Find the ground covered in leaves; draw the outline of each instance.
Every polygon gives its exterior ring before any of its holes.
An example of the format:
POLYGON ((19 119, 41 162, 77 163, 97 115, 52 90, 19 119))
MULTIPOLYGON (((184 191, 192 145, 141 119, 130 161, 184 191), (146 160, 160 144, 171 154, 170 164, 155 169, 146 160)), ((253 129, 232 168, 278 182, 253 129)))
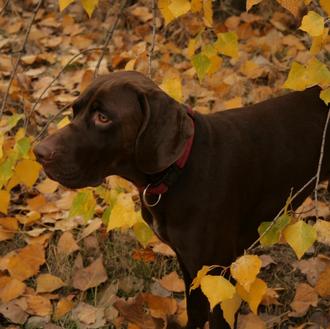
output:
MULTIPOLYGON (((0 183, 11 186, 9 206, 0 205, 0 328, 114 328, 147 329, 166 328, 167 323, 175 322, 182 326, 186 321, 183 283, 173 251, 156 239, 140 221, 129 230, 121 229, 107 231, 109 215, 106 211, 115 200, 122 199, 122 206, 129 199, 134 201, 135 212, 139 207, 137 192, 132 185, 116 177, 109 178, 106 186, 85 192, 67 190, 45 177, 33 159, 30 142, 40 133, 52 132, 69 121, 70 109, 62 110, 92 81, 94 69, 100 56, 100 49, 120 12, 120 2, 101 1, 90 20, 78 2, 61 13, 56 0, 48 0, 39 8, 10 91, 0 128, 7 136, 2 142, 4 153, 14 148, 22 159, 18 168, 7 178, 0 171, 0 183), (33 138, 29 142, 23 138, 23 126, 33 138)), ((203 18, 198 15, 188 14, 166 26, 159 12, 155 21, 156 31, 151 69, 153 79, 169 92, 173 87, 178 98, 202 113, 224 110, 261 101, 285 92, 282 87, 293 59, 305 64, 310 58, 310 41, 302 31, 296 31, 301 20, 277 4, 266 1, 249 13, 239 13, 232 8, 229 1, 215 3, 213 28, 201 32, 204 25, 203 18), (239 39, 239 57, 235 59, 223 58, 212 62, 216 69, 199 82, 193 62, 189 40, 202 32, 203 40, 214 41, 216 32, 236 31, 239 39)), ((262 257, 263 265, 260 277, 267 282, 268 290, 259 309, 259 316, 253 314, 247 304, 242 305, 238 321, 238 328, 330 328, 330 232, 323 228, 319 232, 318 242, 299 261, 289 246, 280 243, 267 248, 257 247, 254 252, 262 257)), ((152 41, 153 14, 148 1, 130 2, 123 11, 99 70, 101 74, 120 69, 134 69, 144 73, 148 72, 148 50, 152 41)), ((13 57, 21 50, 25 33, 37 1, 12 0, 0 18, 0 92, 3 98, 15 64, 13 57)), ((318 204, 318 216, 326 221, 330 219, 329 196, 321 186, 318 204)), ((308 222, 316 223, 315 202, 309 198, 297 213, 308 222)), ((329 63, 330 44, 328 40, 319 56, 324 62, 329 63)), ((124 218, 121 207, 116 207, 117 212, 124 218)), ((0 8, 6 1, 0 0, 0 8)))

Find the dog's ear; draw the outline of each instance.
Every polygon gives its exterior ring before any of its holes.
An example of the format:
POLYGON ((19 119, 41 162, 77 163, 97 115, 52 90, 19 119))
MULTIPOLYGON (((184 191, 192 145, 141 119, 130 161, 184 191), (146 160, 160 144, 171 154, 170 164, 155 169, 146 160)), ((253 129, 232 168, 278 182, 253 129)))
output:
POLYGON ((182 154, 184 150, 185 144, 188 139, 193 133, 193 125, 192 120, 181 105, 157 87, 139 93, 139 97, 140 105, 144 115, 144 119, 136 140, 135 153, 137 165, 139 169, 148 174, 160 172, 168 167, 176 161, 182 154))

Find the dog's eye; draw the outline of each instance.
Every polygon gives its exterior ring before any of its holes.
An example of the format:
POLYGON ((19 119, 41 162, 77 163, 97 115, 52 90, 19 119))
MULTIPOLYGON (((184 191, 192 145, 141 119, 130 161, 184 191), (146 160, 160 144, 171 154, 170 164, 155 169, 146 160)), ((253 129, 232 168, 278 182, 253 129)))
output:
POLYGON ((98 124, 107 124, 111 122, 110 118, 105 114, 100 112, 96 112, 95 115, 95 123, 98 124))

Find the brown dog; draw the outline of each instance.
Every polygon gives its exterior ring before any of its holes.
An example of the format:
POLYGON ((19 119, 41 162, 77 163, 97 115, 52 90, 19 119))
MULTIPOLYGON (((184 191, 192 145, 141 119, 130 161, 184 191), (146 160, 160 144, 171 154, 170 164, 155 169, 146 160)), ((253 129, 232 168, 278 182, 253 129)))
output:
MULTIPOLYGON (((292 188, 295 192, 315 175, 319 158, 323 129, 327 114, 327 107, 319 98, 319 88, 315 87, 302 92, 296 92, 255 105, 243 108, 206 115, 190 113, 184 105, 180 104, 167 95, 149 79, 137 72, 116 72, 98 79, 80 96, 73 106, 74 118, 70 124, 44 140, 36 146, 35 153, 48 175, 68 187, 75 188, 99 185, 107 175, 119 175, 131 181, 143 191, 143 217, 154 228, 155 232, 175 250, 182 269, 187 291, 198 270, 204 265, 228 265, 248 247, 257 237, 257 228, 260 222, 272 220, 285 203, 292 188)), ((210 315, 208 302, 199 289, 187 294, 188 328, 201 328, 208 319, 212 329, 227 328, 219 310, 210 315)), ((321 179, 329 178, 330 144, 326 142, 321 179)), ((291 205, 295 208, 312 192, 313 186, 309 186, 291 205)))

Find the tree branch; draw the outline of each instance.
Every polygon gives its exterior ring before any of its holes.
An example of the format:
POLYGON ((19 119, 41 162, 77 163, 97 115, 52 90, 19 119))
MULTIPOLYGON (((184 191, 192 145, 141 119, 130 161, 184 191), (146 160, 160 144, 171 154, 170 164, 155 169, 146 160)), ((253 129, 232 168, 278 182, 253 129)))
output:
POLYGON ((148 50, 148 75, 150 79, 152 76, 152 61, 154 53, 155 44, 156 36, 156 4, 155 0, 152 0, 152 13, 153 17, 152 24, 152 41, 150 46, 148 50))
POLYGON ((33 14, 29 23, 24 39, 22 46, 18 53, 18 56, 11 75, 6 91, 2 104, 0 111, 0 118, 2 117, 7 101, 12 83, 16 74, 22 55, 25 53, 25 50, 28 38, 33 24, 38 11, 43 1, 44 0, 39 0, 39 1, 33 12, 33 14))
POLYGON ((107 50, 109 44, 112 38, 114 32, 116 28, 121 17, 127 2, 127 0, 123 0, 121 4, 120 10, 119 13, 116 18, 115 21, 111 27, 108 31, 106 38, 106 39, 102 48, 102 52, 100 57, 96 65, 93 78, 95 79, 97 77, 100 65, 104 57, 107 50))
POLYGON ((329 107, 328 113, 323 131, 322 138, 322 140, 320 154, 318 165, 318 170, 317 168, 315 187, 314 191, 315 211, 316 217, 318 220, 318 207, 317 203, 318 201, 317 188, 319 184, 320 180, 320 176, 323 159, 324 155, 324 151, 326 136, 330 118, 330 109, 329 107))

